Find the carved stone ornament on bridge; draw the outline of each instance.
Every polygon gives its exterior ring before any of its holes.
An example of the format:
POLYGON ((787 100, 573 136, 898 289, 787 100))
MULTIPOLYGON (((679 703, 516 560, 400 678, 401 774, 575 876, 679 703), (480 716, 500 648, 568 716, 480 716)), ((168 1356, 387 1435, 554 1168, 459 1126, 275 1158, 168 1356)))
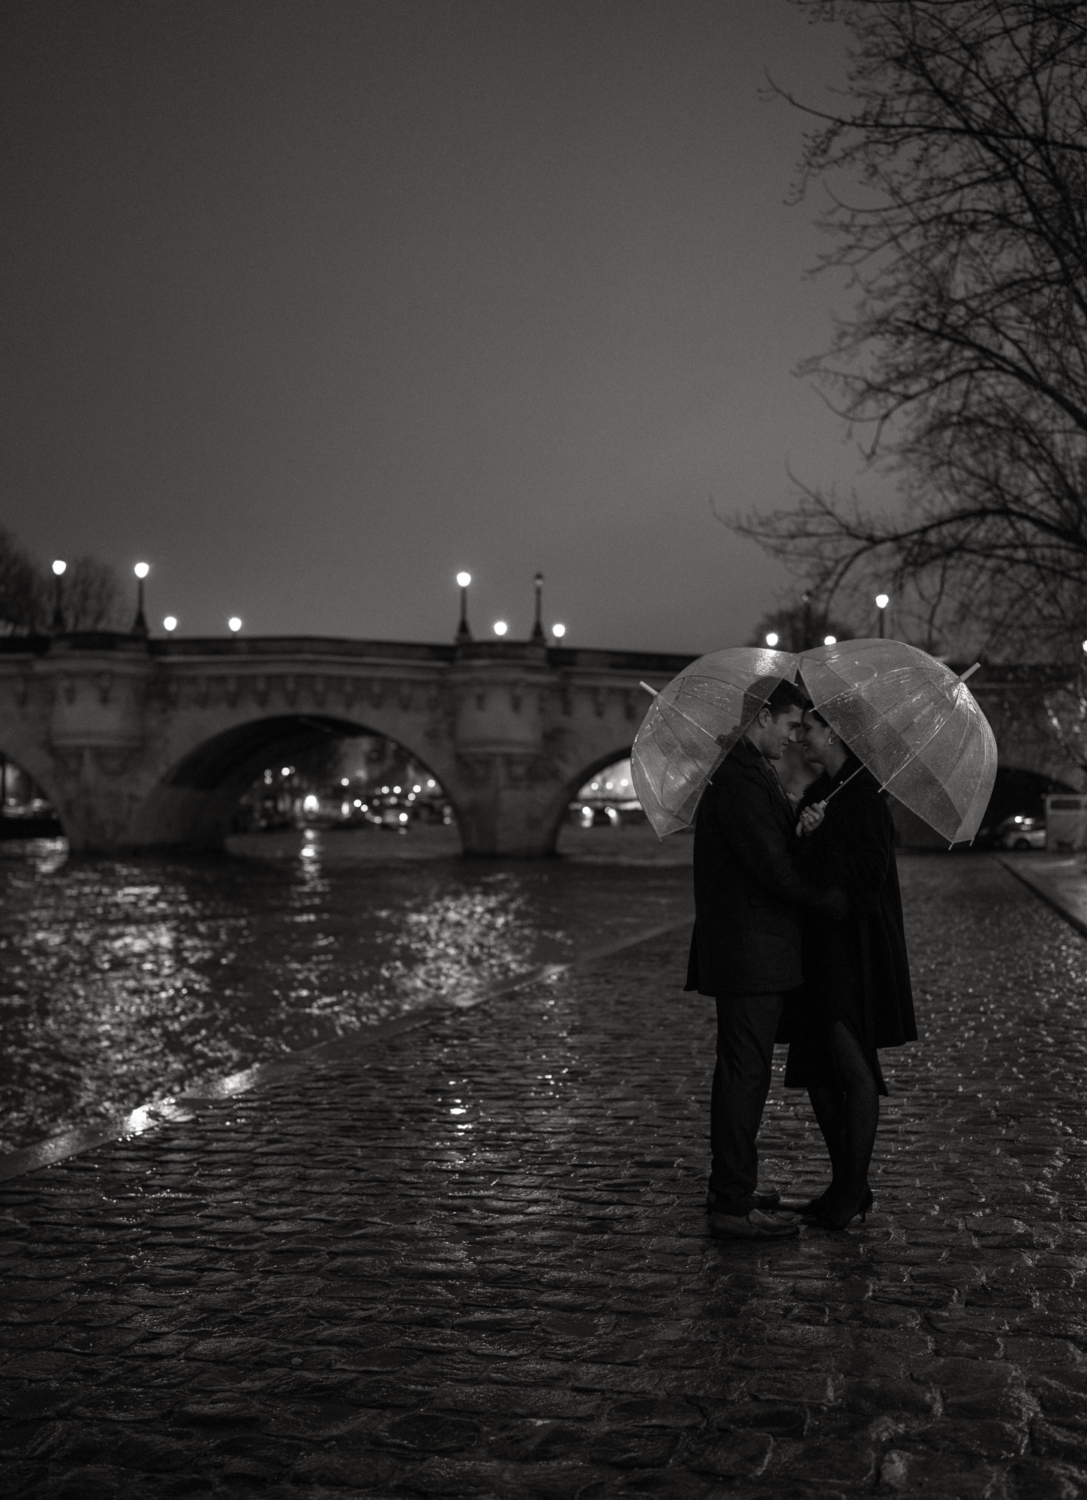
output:
POLYGON ((457 754, 456 763, 467 784, 475 789, 491 786, 497 787, 522 788, 557 783, 560 779, 557 769, 539 754, 521 754, 514 752, 484 752, 462 751, 457 754))

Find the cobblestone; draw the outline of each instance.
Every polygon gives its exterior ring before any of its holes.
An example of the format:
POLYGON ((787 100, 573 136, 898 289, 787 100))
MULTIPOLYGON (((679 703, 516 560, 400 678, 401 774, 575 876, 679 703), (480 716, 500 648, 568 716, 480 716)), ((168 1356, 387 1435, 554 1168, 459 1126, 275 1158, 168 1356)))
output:
MULTIPOLYGON (((923 1042, 885 1057, 892 1092, 876 1152, 874 1214, 846 1233, 768 1244, 711 1242, 703 1213, 712 1006, 679 992, 687 933, 668 934, 471 1011, 451 1012, 372 1051, 271 1080, 253 1093, 194 1106, 193 1117, 59 1163, 0 1186, 0 1485, 31 1500, 220 1497, 476 1496, 498 1500, 747 1497, 820 1500, 863 1494, 1021 1500, 1087 1495, 1087 1105, 1085 1101, 1087 944, 993 860, 919 855, 902 861, 923 1042)), ((802 1193, 822 1183, 823 1155, 804 1100, 775 1088, 763 1131, 763 1178, 802 1193)))

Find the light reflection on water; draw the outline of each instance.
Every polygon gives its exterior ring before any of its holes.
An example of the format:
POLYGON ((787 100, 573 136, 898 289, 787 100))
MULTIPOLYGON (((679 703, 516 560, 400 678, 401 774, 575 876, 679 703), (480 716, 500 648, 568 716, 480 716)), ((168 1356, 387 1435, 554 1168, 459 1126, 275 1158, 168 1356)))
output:
POLYGON ((67 860, 61 840, 4 848, 0 866, 0 1022, 3 1026, 1 1151, 171 1095, 433 1000, 464 1001, 541 963, 558 962, 690 913, 688 869, 550 861, 502 863, 442 859, 428 862, 326 861, 318 839, 293 859, 212 859, 67 860))

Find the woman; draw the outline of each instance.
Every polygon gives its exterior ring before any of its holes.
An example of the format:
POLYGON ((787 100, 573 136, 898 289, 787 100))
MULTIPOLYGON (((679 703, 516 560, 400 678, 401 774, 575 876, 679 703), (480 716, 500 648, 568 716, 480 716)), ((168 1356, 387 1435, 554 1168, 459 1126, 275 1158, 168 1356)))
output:
POLYGON ((810 882, 843 887, 850 900, 850 914, 839 922, 817 915, 805 916, 803 935, 804 986, 793 1006, 788 1028, 790 1042, 785 1087, 806 1087, 832 1163, 830 1188, 800 1211, 828 1229, 844 1229, 858 1213, 863 1218, 873 1201, 867 1178, 879 1117, 879 1096, 888 1094, 876 1049, 917 1039, 895 856, 893 822, 876 781, 816 710, 807 710, 800 733, 808 761, 821 772, 800 803, 801 869, 810 882))

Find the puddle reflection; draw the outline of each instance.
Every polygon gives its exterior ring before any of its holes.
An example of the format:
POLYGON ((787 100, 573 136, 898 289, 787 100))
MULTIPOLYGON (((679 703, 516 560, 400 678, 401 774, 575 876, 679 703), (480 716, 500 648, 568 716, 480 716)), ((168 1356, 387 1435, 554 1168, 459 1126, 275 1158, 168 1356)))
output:
POLYGON ((315 838, 289 860, 67 860, 62 841, 38 841, 0 859, 0 1024, 3 1028, 1 1151, 164 1098, 433 1000, 462 1003, 538 964, 559 962, 690 912, 689 870, 547 862, 329 863, 315 838))

